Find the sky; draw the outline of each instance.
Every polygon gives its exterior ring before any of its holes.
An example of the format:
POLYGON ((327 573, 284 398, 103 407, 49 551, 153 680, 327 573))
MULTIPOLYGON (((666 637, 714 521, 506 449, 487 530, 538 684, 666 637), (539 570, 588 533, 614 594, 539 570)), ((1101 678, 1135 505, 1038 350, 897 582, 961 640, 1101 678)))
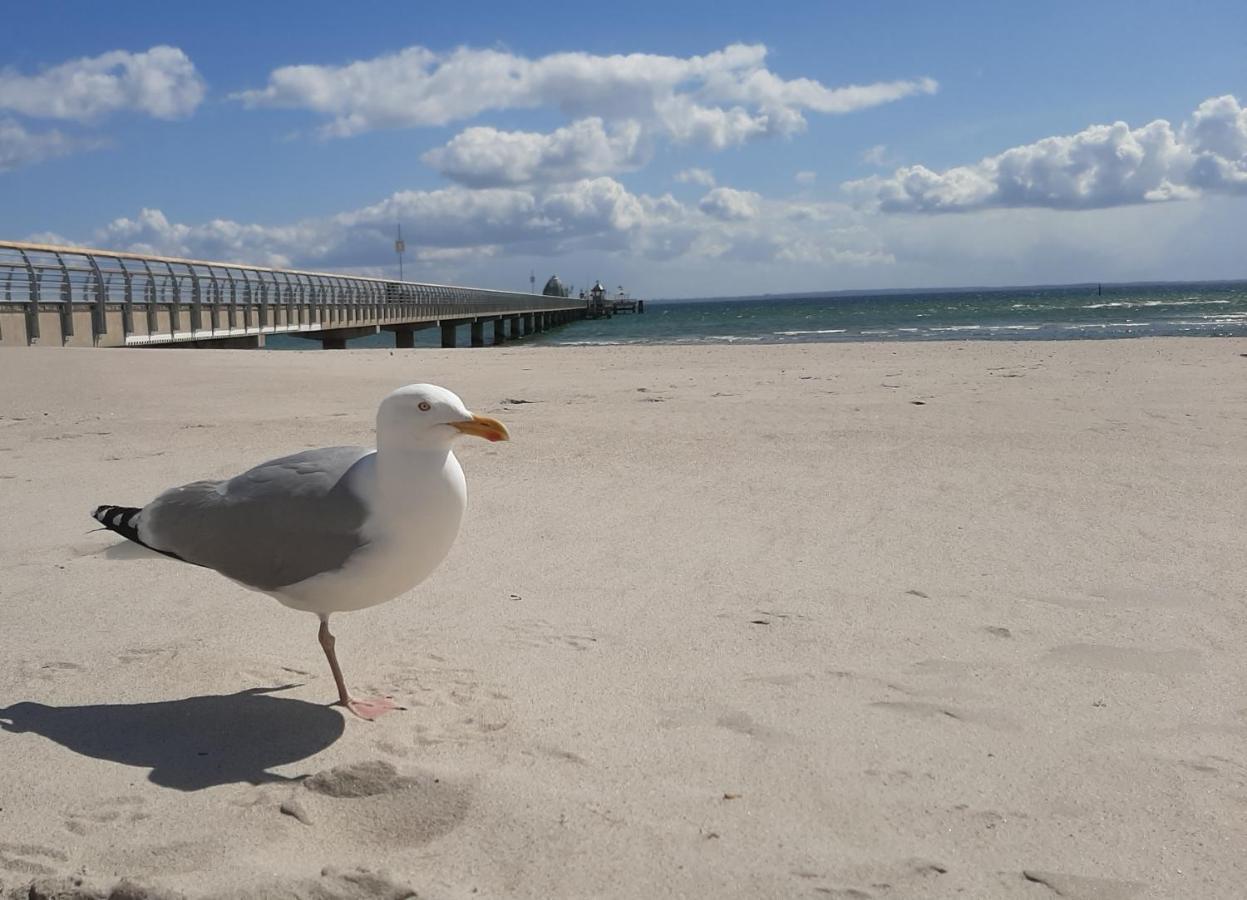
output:
POLYGON ((597 280, 655 298, 879 288, 1247 278, 1247 3, 1241 2, 848 2, 482 3, 474 4, 295 2, 0 2, 0 237, 317 270, 396 275, 395 228, 402 225, 407 279, 521 290, 555 273, 579 289, 597 280))

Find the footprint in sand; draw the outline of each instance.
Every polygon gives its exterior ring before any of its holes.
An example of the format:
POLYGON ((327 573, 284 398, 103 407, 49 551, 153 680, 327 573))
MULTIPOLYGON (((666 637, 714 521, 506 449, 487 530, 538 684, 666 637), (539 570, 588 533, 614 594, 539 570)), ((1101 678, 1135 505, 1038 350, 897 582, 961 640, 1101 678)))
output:
POLYGON ((186 840, 146 843, 136 843, 117 846, 110 852, 109 863, 118 871, 137 871, 160 872, 162 876, 189 873, 215 868, 223 864, 227 858, 226 844, 221 840, 202 838, 197 840, 186 840))
MULTIPOLYGON (((444 743, 466 743, 485 740, 508 727, 513 717, 509 696, 494 685, 483 682, 474 669, 445 666, 445 660, 430 656, 438 665, 424 664, 400 668, 385 677, 385 683, 395 690, 407 706, 422 708, 420 720, 413 724, 416 745, 426 746, 444 743)), ((412 748, 391 742, 378 748, 389 755, 403 757, 410 755, 412 748)))
POLYGON ((412 706, 444 707, 472 707, 478 702, 482 687, 478 674, 473 669, 442 666, 417 665, 400 668, 388 677, 386 683, 404 694, 412 706))
POLYGON ((51 670, 82 670, 86 667, 76 663, 65 661, 52 661, 42 665, 41 668, 51 670))
POLYGON ((408 847, 430 842, 453 831, 463 822, 471 803, 472 789, 468 786, 426 771, 413 770, 402 774, 390 763, 383 760, 371 760, 333 768, 307 777, 285 805, 297 804, 301 819, 315 826, 354 836, 366 835, 385 843, 408 847))
POLYGON ((878 897, 896 896, 895 891, 902 891, 904 896, 909 896, 919 883, 940 877, 950 871, 946 865, 928 860, 913 858, 896 862, 892 862, 868 868, 860 867, 825 877, 821 873, 804 870, 795 870, 792 874, 804 880, 836 880, 840 885, 816 885, 812 890, 821 897, 848 898, 855 900, 868 900, 878 897), (859 884, 846 885, 845 881, 859 884))
POLYGON ((885 786, 901 786, 909 783, 917 777, 932 782, 936 776, 930 772, 921 772, 916 775, 908 769, 879 770, 871 768, 863 771, 863 775, 876 781, 885 786))
POLYGON ((587 630, 582 630, 577 633, 569 633, 547 621, 534 619, 521 622, 510 627, 515 636, 508 642, 515 646, 568 648, 580 651, 590 650, 599 640, 598 636, 587 630))
POLYGON ((1191 596, 1199 592, 1177 587, 1166 589, 1159 587, 1133 588, 1123 588, 1110 586, 1088 590, 1088 594, 1093 598, 1116 605, 1133 608, 1166 608, 1191 607, 1194 598, 1191 596))
POLYGON ((419 896, 414 889, 393 880, 386 874, 362 868, 344 869, 327 867, 321 871, 319 878, 285 879, 238 889, 218 896, 213 900, 270 900, 277 897, 286 900, 414 900, 419 896))
POLYGON ((760 676, 749 676, 742 679, 746 684, 760 684, 789 687, 814 679, 813 673, 794 673, 792 674, 780 674, 760 676))
POLYGON ((869 704, 874 707, 921 718, 946 718, 959 721, 965 720, 965 716, 960 711, 955 711, 944 706, 920 701, 877 701, 869 704))
POLYGON ((1049 650, 1046 656, 1047 661, 1069 665, 1126 672, 1163 675, 1181 675, 1199 671, 1203 667, 1199 651, 1181 649, 1164 651, 1139 648, 1080 643, 1055 647, 1049 650))
POLYGON ((911 717, 979 725, 999 731, 1015 731, 1019 728, 1014 721, 1002 714, 988 711, 970 710, 943 704, 914 700, 901 700, 899 701, 876 701, 869 704, 873 707, 911 717))
MULTIPOLYGON (((0 842, 0 867, 11 872, 27 875, 51 875, 56 873, 55 863, 67 864, 69 859, 66 853, 57 849, 34 844, 0 842)), ((65 869, 63 864, 59 869, 65 869)))
POLYGON ((263 664, 240 669, 239 674, 249 679, 252 683, 272 685, 275 690, 286 689, 304 684, 309 679, 313 677, 313 673, 306 670, 288 666, 263 664))
POLYGON ((54 681, 77 672, 85 671, 85 667, 77 663, 65 661, 52 661, 32 666, 24 666, 30 677, 44 681, 54 681))
POLYGON ((163 657, 176 657, 179 652, 179 646, 172 644, 167 645, 126 648, 118 658, 119 662, 129 664, 146 662, 163 657))
POLYGON ((716 721, 717 726, 764 742, 773 743, 791 739, 791 735, 784 731, 760 724, 743 712, 737 711, 720 716, 716 721))
POLYGON ((84 835, 102 827, 114 827, 116 823, 126 823, 131 824, 148 819, 151 815, 140 808, 146 803, 141 797, 120 796, 95 802, 80 810, 67 813, 65 828, 76 835, 84 835))
POLYGON ((1141 883, 1074 875, 1066 873, 1048 872, 1036 870, 1022 870, 1022 877, 1027 882, 1043 886, 1049 889, 1054 897, 1072 898, 1070 900, 1129 900, 1145 889, 1146 885, 1141 883))

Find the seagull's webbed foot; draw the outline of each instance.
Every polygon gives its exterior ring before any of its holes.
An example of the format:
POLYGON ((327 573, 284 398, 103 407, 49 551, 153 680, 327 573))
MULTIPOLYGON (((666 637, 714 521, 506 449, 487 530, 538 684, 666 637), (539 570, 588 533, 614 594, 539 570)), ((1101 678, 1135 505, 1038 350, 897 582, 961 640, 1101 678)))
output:
POLYGON ((400 706, 388 697, 365 699, 348 699, 343 705, 357 716, 368 721, 373 721, 388 712, 405 709, 405 707, 400 706))
POLYGON ((345 707, 357 716, 368 721, 373 721, 387 712, 404 709, 388 697, 364 699, 353 699, 347 689, 335 652, 335 639, 329 630, 327 616, 322 617, 319 632, 319 639, 331 669, 339 695, 338 705, 345 707))

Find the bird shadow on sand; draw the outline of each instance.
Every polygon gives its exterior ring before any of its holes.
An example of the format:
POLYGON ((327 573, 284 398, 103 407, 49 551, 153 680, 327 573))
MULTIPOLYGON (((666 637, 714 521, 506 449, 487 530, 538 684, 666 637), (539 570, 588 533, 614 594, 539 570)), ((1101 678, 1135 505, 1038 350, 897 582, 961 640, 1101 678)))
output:
POLYGON ((186 791, 239 782, 255 784, 298 780, 266 771, 271 768, 310 757, 333 744, 346 728, 342 714, 329 707, 289 698, 274 697, 269 694, 295 685, 273 688, 255 688, 234 694, 199 696, 161 702, 57 707, 22 701, 0 710, 0 728, 9 733, 36 733, 82 755, 151 770, 149 780, 156 785, 186 791))

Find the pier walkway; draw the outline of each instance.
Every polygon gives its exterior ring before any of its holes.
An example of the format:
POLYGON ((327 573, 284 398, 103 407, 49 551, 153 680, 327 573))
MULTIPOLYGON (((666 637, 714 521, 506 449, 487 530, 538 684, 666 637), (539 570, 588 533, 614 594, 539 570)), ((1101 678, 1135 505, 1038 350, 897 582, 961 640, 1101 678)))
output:
POLYGON ((183 259, 0 240, 0 346, 32 345, 99 347, 152 346, 260 347, 268 335, 283 334, 319 340, 326 349, 344 348, 350 339, 392 330, 398 347, 412 347, 416 329, 440 327, 442 347, 456 347, 460 326, 468 326, 470 346, 484 346, 488 324, 490 343, 497 344, 585 316, 585 303, 572 298, 183 259))

